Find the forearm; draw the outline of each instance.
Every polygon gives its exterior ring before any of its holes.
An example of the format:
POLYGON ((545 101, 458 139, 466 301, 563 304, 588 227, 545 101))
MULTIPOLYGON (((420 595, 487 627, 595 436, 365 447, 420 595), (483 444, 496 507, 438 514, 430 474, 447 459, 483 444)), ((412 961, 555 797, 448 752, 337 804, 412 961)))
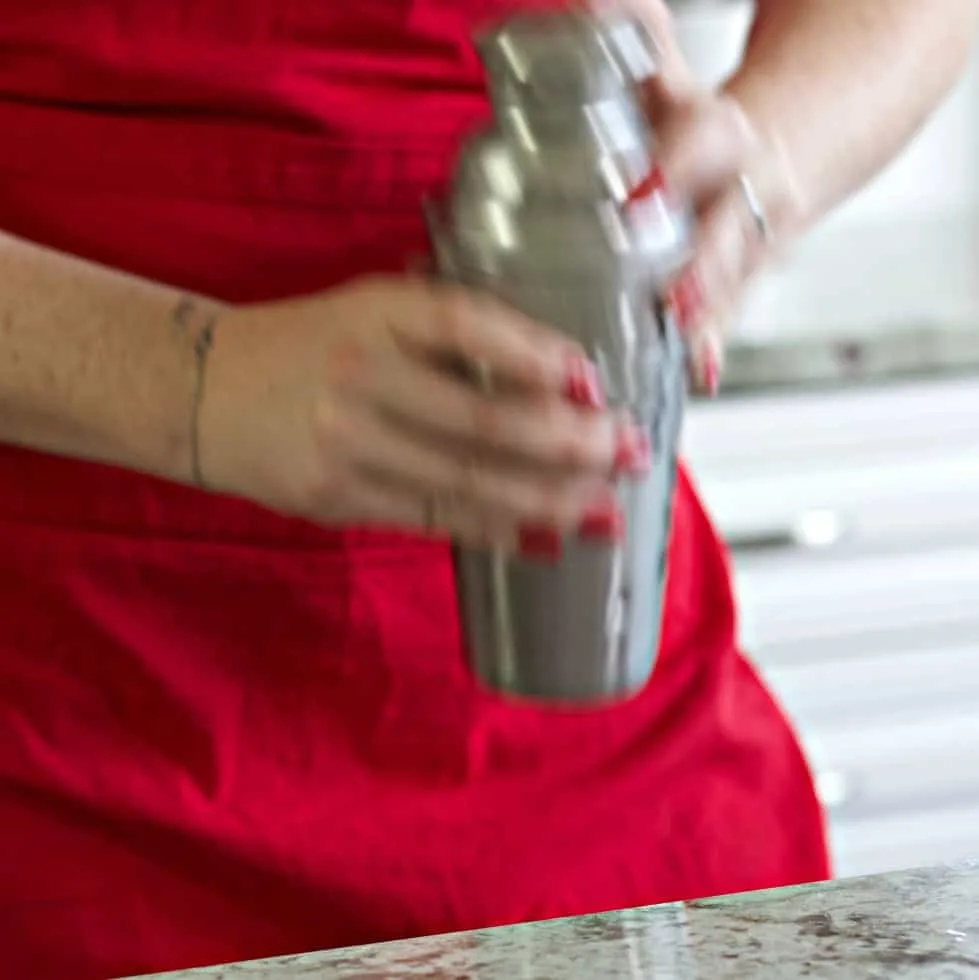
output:
POLYGON ((198 371, 196 347, 215 313, 213 303, 185 297, 178 291, 110 271, 0 234, 0 440, 59 454, 99 460, 187 481, 192 475, 192 434, 198 371))
POLYGON ((779 152, 788 190, 783 199, 772 201, 772 217, 776 233, 790 234, 812 223, 874 175, 901 149, 955 82, 966 63, 976 26, 979 4, 974 0, 846 0, 757 0, 757 14, 742 65, 728 86, 755 125, 779 152))

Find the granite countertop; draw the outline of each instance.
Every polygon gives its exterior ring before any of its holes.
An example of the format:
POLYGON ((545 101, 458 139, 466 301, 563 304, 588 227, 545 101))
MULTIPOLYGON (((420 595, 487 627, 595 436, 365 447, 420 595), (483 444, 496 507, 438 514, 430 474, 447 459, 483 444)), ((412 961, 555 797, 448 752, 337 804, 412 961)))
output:
POLYGON ((320 953, 166 975, 169 980, 289 980, 296 978, 339 980, 408 980, 415 977, 451 980, 729 980, 735 978, 841 980, 892 980, 905 977, 938 980, 979 976, 979 861, 949 866, 689 903, 663 906, 320 953))

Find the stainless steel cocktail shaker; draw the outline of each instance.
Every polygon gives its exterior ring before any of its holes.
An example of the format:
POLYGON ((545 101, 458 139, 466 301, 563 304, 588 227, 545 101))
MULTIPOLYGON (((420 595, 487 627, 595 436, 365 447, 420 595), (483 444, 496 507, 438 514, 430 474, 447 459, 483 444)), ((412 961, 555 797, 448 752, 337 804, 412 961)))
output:
POLYGON ((567 540, 562 560, 552 566, 497 553, 457 549, 456 558, 460 609, 473 670, 490 687, 534 699, 575 704, 618 698, 639 690, 649 678, 658 645, 676 446, 686 386, 685 352, 676 328, 654 297, 687 256, 688 224, 685 213, 658 192, 633 205, 629 194, 654 171, 655 143, 640 104, 638 85, 656 70, 656 49, 643 27, 631 18, 565 11, 519 15, 481 37, 477 44, 488 75, 494 122, 464 145, 447 200, 428 214, 439 275, 494 294, 523 312, 578 339, 598 366, 610 406, 627 409, 651 436, 653 468, 642 481, 622 481, 616 490, 627 521, 622 543, 605 545, 567 540))

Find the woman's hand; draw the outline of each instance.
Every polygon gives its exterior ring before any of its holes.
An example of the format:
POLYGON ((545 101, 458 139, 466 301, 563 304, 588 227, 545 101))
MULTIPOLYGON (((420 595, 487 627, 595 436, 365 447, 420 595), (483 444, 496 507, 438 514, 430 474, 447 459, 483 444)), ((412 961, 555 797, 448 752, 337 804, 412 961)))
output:
POLYGON ((649 118, 657 136, 657 162, 660 172, 649 186, 664 186, 680 200, 691 202, 696 216, 694 254, 689 264, 673 284, 666 298, 682 328, 688 333, 697 386, 714 393, 722 364, 724 333, 740 302, 746 285, 770 254, 776 232, 792 225, 792 212, 798 209, 797 193, 775 144, 762 138, 736 99, 722 91, 705 91, 698 87, 677 45, 668 9, 658 0, 622 0, 622 4, 644 20, 661 49, 660 73, 644 91, 649 118))
POLYGON ((556 557, 562 531, 613 537, 618 515, 609 489, 613 472, 645 469, 649 452, 637 430, 603 410, 595 373, 576 345, 489 299, 417 278, 374 278, 306 299, 232 309, 219 322, 207 367, 199 421, 201 473, 207 486, 323 523, 354 523, 396 526, 449 535, 470 544, 518 548, 537 557, 556 557), (492 395, 466 377, 466 371, 491 379, 492 395))
POLYGON ((735 99, 721 93, 691 93, 678 97, 659 82, 649 86, 648 106, 661 146, 658 162, 667 191, 692 204, 696 219, 693 257, 665 296, 681 328, 688 334, 696 385, 714 395, 723 363, 723 348, 726 331, 739 306, 746 285, 768 257, 773 241, 769 204, 774 173, 761 142, 735 99))

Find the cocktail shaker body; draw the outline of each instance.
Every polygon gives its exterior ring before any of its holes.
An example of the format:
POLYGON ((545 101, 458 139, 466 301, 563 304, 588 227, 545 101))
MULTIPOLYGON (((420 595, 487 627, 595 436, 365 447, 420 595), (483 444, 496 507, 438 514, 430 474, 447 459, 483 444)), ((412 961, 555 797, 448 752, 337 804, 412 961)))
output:
POLYGON ((494 121, 464 145, 447 199, 428 212, 436 262, 442 277, 492 294, 580 342, 598 368, 610 407, 628 412, 649 434, 654 460, 646 478, 620 481, 615 491, 626 519, 623 540, 606 544, 568 539, 557 564, 538 563, 500 552, 456 549, 460 611, 471 665, 481 679, 495 689, 538 700, 576 705, 620 698, 640 690, 651 674, 659 638, 677 443, 686 388, 686 353, 677 329, 656 297, 687 257, 689 223, 684 209, 660 191, 633 202, 630 192, 654 171, 655 139, 642 110, 639 87, 656 69, 656 50, 644 29, 632 19, 563 11, 518 16, 480 38, 479 47, 489 81, 494 121))

